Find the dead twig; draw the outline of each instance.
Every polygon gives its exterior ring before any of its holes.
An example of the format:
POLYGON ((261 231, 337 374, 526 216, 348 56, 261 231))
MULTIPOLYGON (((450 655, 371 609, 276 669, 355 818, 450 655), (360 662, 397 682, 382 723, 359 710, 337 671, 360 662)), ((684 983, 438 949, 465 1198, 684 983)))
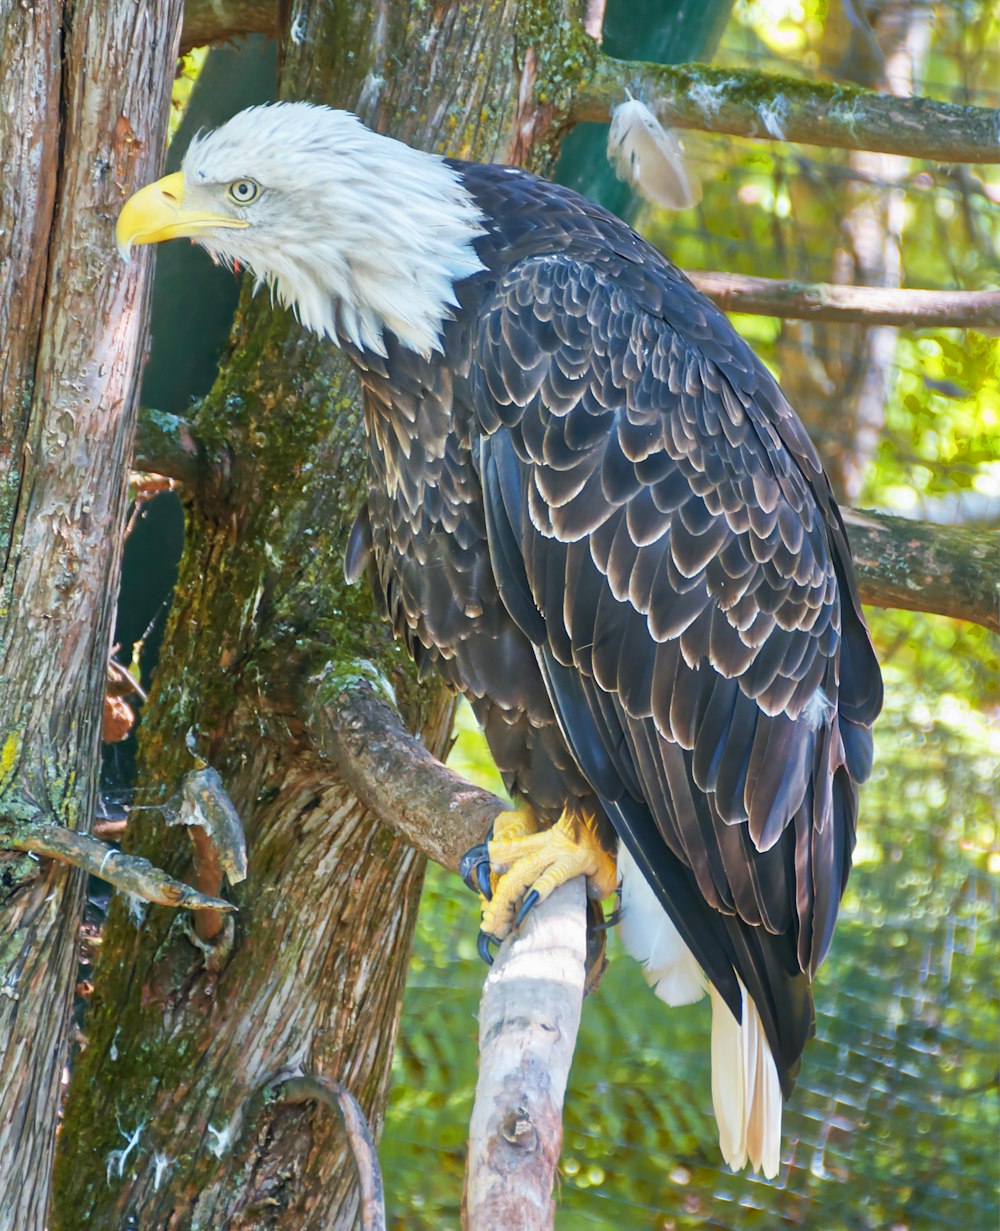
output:
MULTIPOLYGON (((245 836, 240 816, 228 795, 217 771, 206 766, 186 774, 181 789, 181 805, 178 815, 168 820, 168 824, 185 826, 189 829, 194 850, 195 880, 201 893, 215 899, 221 891, 224 874, 232 885, 243 881, 247 874, 247 856, 245 836)), ((225 919, 218 910, 206 909, 195 917, 194 926, 199 939, 206 943, 214 943, 225 926, 225 919)))
POLYGON ((211 910, 228 913, 237 909, 233 904, 204 894, 170 876, 144 858, 125 853, 88 834, 54 824, 32 822, 0 827, 0 846, 19 850, 73 865, 127 893, 152 903, 196 911, 211 910))
POLYGON ((327 1077, 309 1074, 290 1077, 275 1087, 275 1093, 285 1101, 294 1104, 316 1100, 339 1113, 353 1155, 358 1175, 361 1200, 361 1215, 364 1231, 385 1231, 386 1226, 383 1181, 376 1149, 364 1113, 354 1096, 339 1083, 327 1077))

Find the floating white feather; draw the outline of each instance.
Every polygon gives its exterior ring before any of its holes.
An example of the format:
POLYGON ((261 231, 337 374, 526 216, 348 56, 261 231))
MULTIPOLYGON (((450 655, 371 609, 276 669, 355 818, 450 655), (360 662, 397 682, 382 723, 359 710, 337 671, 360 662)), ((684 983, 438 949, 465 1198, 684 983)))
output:
POLYGON ((686 168, 681 143, 674 135, 663 127, 646 105, 637 99, 630 98, 614 109, 608 138, 607 155, 619 178, 634 187, 646 200, 672 210, 680 210, 696 204, 701 198, 701 182, 686 168))

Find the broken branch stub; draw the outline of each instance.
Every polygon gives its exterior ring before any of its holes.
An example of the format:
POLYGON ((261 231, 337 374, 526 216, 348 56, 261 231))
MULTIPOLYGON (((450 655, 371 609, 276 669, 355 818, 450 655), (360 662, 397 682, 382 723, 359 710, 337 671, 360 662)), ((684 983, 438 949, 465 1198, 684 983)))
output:
POLYGON ((54 824, 42 823, 16 826, 8 830, 0 829, 0 845, 71 864, 127 893, 151 903, 197 911, 213 910, 225 913, 234 912, 237 908, 231 903, 202 893, 190 886, 176 880, 144 858, 125 853, 88 834, 54 824))
MULTIPOLYGON (((221 892, 224 874, 232 885, 243 881, 247 874, 247 856, 245 836, 241 819, 227 792, 217 771, 210 767, 204 766, 187 774, 182 782, 180 811, 168 820, 168 824, 185 826, 189 829, 194 851, 195 879, 199 889, 204 894, 215 897, 221 892)), ((215 943, 224 927, 225 921, 220 912, 207 910, 195 918, 195 931, 202 942, 215 943)))

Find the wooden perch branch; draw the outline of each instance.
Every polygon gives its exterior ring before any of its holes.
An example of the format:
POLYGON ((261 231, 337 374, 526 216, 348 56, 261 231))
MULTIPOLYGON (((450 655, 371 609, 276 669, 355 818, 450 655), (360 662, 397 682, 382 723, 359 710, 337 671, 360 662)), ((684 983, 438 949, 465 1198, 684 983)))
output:
POLYGON ((342 676, 311 682, 315 692, 305 699, 306 720, 315 746, 329 759, 345 782, 378 819, 434 861, 455 872, 465 852, 483 840, 497 814, 510 806, 504 800, 464 780, 433 757, 418 739, 406 730, 395 708, 363 677, 345 682, 342 676))
POLYGON ((238 908, 224 900, 208 896, 175 879, 143 858, 127 854, 87 834, 56 825, 44 824, 18 824, 9 828, 0 828, 0 846, 16 849, 71 864, 127 893, 152 903, 197 911, 209 910, 232 913, 238 908))
POLYGON ((1000 632, 1000 541, 995 532, 933 525, 881 513, 843 509, 843 517, 847 527, 863 602, 877 606, 929 612, 970 621, 1000 632))
POLYGON ((628 92, 641 99, 669 126, 751 137, 880 152, 950 163, 1000 163, 1000 127, 996 110, 938 102, 922 97, 898 97, 847 86, 813 82, 751 70, 688 65, 673 66, 618 60, 598 53, 592 73, 577 88, 571 110, 572 120, 608 121, 612 109, 626 98, 628 92))
POLYGON ((798 282, 701 270, 685 272, 695 286, 725 311, 775 316, 788 319, 854 322, 869 326, 886 325, 908 328, 952 327, 994 332, 1000 327, 1000 291, 937 291, 902 288, 886 288, 798 282))
POLYGON ((318 1075, 301 1075, 288 1078, 275 1088, 277 1094, 288 1103, 319 1102, 337 1112, 342 1122, 354 1158, 358 1176, 361 1199, 361 1218, 363 1231, 385 1231, 386 1226, 383 1181, 377 1153, 364 1113, 354 1096, 337 1081, 318 1075))
POLYGON ((562 1144, 562 1107, 579 1024, 584 990, 586 934, 585 882, 579 877, 561 887, 529 914, 519 932, 504 943, 486 979, 479 1014, 479 1075, 471 1123, 463 1208, 463 1227, 468 1231, 494 1231, 498 1228, 540 1231, 554 1226, 553 1184, 562 1144))

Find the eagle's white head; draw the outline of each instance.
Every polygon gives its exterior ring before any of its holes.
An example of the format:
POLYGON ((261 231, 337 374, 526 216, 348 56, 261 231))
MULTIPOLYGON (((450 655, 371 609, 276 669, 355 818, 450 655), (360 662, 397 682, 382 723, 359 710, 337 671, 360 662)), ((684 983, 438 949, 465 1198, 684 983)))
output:
POLYGON ((207 249, 214 259, 233 267, 245 267, 283 304, 292 306, 305 326, 336 341, 338 331, 356 345, 385 355, 384 332, 389 330, 408 348, 425 355, 440 347, 441 330, 456 303, 454 283, 483 268, 472 242, 483 230, 481 215, 455 171, 441 159, 370 131, 351 113, 303 103, 281 103, 244 110, 218 129, 195 138, 183 159, 182 170, 144 188, 126 202, 115 228, 119 249, 126 258, 132 246, 186 235, 207 249))

